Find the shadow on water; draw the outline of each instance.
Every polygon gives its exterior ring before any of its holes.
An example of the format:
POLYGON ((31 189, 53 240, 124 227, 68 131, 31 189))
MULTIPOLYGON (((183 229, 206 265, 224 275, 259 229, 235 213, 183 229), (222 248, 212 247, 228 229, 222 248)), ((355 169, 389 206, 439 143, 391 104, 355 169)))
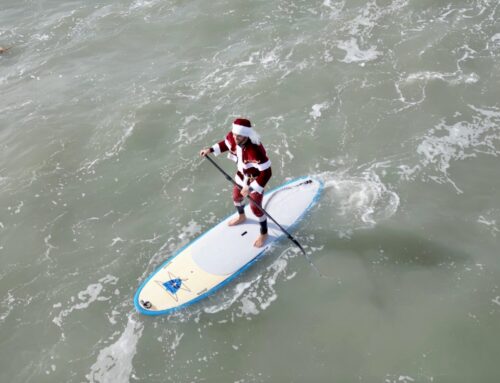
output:
POLYGON ((379 225, 371 229, 365 229, 357 231, 348 239, 337 238, 325 230, 319 230, 314 232, 316 240, 325 245, 325 249, 339 255, 357 256, 364 260, 373 260, 378 257, 385 264, 390 264, 405 268, 413 268, 417 267, 428 268, 465 263, 471 256, 461 250, 433 239, 423 237, 419 234, 381 225, 379 225))
MULTIPOLYGON (((424 238, 420 234, 386 226, 380 225, 373 228, 356 231, 349 239, 335 238, 332 233, 324 230, 315 231, 315 240, 325 245, 323 251, 334 257, 326 262, 331 265, 336 263, 335 259, 341 261, 347 257, 358 262, 364 276, 367 289, 363 290, 367 295, 367 299, 377 308, 384 311, 388 310, 392 305, 390 297, 395 293, 391 290, 404 284, 406 285, 402 292, 405 296, 413 294, 415 288, 424 291, 431 286, 421 285, 414 285, 414 280, 404 281, 410 272, 416 272, 427 271, 431 273, 438 271, 441 277, 438 283, 429 273, 429 278, 423 277, 427 282, 434 283, 435 288, 443 288, 454 278, 456 269, 461 269, 460 265, 468 263, 472 256, 453 246, 428 238, 424 238)), ((318 266, 326 265, 323 258, 322 262, 318 260, 318 266)), ((351 278, 344 274, 341 279, 351 278)), ((327 268, 321 271, 328 273, 327 268)))

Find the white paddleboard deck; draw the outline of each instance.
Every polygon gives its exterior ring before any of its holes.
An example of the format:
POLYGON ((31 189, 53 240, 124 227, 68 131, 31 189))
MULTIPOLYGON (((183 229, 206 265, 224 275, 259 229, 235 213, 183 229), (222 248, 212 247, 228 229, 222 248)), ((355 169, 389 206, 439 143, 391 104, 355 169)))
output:
MULTIPOLYGON (((268 230, 269 236, 263 248, 257 248, 252 246, 260 231, 259 223, 248 205, 244 208, 247 219, 243 224, 229 227, 228 222, 234 215, 230 216, 173 255, 144 281, 135 294, 134 303, 137 310, 144 315, 160 315, 169 313, 187 306, 208 296, 240 274, 262 255, 278 240, 287 236, 268 218, 268 230)), ((322 182, 310 177, 303 177, 289 182, 269 192, 264 195, 263 206, 270 215, 284 228, 290 232, 306 213, 318 200, 323 188, 322 182)))

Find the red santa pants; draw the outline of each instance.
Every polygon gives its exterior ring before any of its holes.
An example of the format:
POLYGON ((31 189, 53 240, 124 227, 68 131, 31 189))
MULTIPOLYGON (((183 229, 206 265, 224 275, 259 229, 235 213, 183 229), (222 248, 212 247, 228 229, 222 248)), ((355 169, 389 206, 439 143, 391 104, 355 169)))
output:
MULTIPOLYGON (((235 185, 234 185, 232 194, 235 207, 236 206, 243 206, 244 197, 241 193, 239 188, 235 185)), ((259 209, 253 201, 250 201, 250 207, 254 215, 258 218, 259 222, 265 221, 266 217, 263 212, 259 209)), ((250 193, 251 198, 260 205, 262 204, 263 194, 254 191, 254 192, 250 193)))

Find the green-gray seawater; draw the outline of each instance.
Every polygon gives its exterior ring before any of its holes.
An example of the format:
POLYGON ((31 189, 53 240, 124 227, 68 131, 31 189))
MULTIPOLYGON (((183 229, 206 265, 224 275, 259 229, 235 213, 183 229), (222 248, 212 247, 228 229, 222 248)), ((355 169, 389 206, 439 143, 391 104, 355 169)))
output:
MULTIPOLYGON (((296 0, 284 1, 116 0, 108 1, 2 0, 0 7, 0 46, 12 48, 0 56, 0 383, 87 382, 439 382, 500 382, 500 5, 498 0, 296 0), (136 314, 132 298, 140 283, 168 257, 232 212, 231 185, 207 162, 198 157, 199 150, 223 138, 238 115, 250 118, 263 140, 274 167, 270 189, 298 176, 312 175, 324 180, 325 189, 320 201, 294 233, 326 278, 321 278, 291 243, 282 242, 234 282, 202 302, 170 316, 150 318, 136 314)), ((231 173, 235 164, 219 156, 218 162, 231 173)))

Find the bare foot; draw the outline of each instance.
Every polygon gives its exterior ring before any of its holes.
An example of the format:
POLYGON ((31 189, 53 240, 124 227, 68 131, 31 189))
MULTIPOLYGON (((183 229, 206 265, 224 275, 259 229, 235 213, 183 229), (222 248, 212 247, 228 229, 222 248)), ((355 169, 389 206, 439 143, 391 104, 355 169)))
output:
POLYGON ((243 223, 246 219, 246 218, 245 214, 238 215, 238 216, 230 220, 228 224, 230 226, 234 226, 243 223))
POLYGON ((268 237, 268 234, 260 234, 259 236, 254 243, 254 247, 255 247, 259 248, 264 246, 265 242, 268 237))
POLYGON ((1 47, 0 48, 0 54, 2 54, 6 52, 11 48, 9 47, 5 48, 1 47))

